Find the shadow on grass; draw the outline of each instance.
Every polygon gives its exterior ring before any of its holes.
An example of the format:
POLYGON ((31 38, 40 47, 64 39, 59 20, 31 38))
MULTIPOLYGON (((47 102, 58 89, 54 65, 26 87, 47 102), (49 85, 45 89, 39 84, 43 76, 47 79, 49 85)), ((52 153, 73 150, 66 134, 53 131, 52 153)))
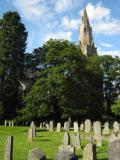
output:
POLYGON ((47 130, 45 129, 37 129, 36 132, 47 132, 47 130))
POLYGON ((39 140, 36 139, 32 141, 52 141, 49 139, 43 139, 39 140))

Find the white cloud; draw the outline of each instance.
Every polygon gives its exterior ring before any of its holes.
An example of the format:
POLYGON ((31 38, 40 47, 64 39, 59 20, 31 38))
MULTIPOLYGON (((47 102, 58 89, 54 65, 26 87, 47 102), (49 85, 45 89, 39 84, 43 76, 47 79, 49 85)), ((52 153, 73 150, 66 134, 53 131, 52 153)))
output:
POLYGON ((79 0, 56 0, 55 9, 55 10, 57 13, 61 13, 69 11, 72 9, 74 9, 80 5, 82 1, 82 0, 77 1, 79 0))
POLYGON ((120 50, 113 50, 105 51, 98 47, 98 54, 101 55, 111 55, 113 57, 117 56, 120 57, 120 50))
POLYGON ((25 19, 29 20, 33 19, 31 20, 35 19, 34 20, 38 19, 44 15, 50 16, 49 15, 51 14, 49 8, 46 4, 46 2, 45 4, 46 0, 13 0, 12 4, 17 8, 25 19))
POLYGON ((120 21, 112 17, 111 12, 111 10, 110 9, 103 6, 102 3, 97 3, 97 4, 95 7, 92 3, 88 3, 87 7, 86 5, 87 12, 91 22, 91 24, 93 28, 94 33, 104 34, 109 35, 120 34, 120 21))
POLYGON ((78 27, 80 23, 80 19, 71 19, 71 20, 66 16, 65 15, 62 19, 62 22, 61 27, 62 27, 67 30, 69 29, 74 30, 78 29, 78 27))
POLYGON ((115 47, 111 44, 105 43, 101 43, 102 46, 110 48, 115 47))
POLYGON ((46 34, 45 38, 44 39, 45 42, 52 38, 55 39, 60 39, 71 40, 72 36, 72 32, 70 31, 66 32, 62 31, 60 31, 56 33, 51 32, 53 33, 50 33, 46 34))

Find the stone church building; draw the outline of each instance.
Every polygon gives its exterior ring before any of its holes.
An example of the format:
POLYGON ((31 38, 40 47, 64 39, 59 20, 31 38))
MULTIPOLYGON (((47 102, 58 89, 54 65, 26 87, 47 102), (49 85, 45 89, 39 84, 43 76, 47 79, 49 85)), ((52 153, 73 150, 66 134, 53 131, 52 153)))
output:
POLYGON ((80 47, 84 55, 88 56, 97 55, 97 48, 95 47, 92 35, 92 29, 90 25, 89 20, 86 9, 86 7, 83 12, 82 19, 81 21, 79 33, 78 44, 80 47))

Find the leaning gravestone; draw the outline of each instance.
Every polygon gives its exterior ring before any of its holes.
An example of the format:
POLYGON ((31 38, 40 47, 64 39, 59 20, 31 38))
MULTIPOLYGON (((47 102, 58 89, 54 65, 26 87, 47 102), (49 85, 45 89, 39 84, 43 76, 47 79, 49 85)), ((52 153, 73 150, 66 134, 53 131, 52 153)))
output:
POLYGON ((93 123, 94 139, 96 140, 97 146, 102 146, 102 141, 101 128, 101 122, 97 121, 93 123))
POLYGON ((62 151, 58 153, 57 154, 55 158, 55 160, 78 160, 78 159, 75 154, 72 153, 67 151, 62 151))
POLYGON ((7 136, 5 144, 5 149, 4 156, 4 160, 12 160, 13 150, 13 137, 11 136, 7 136))
POLYGON ((91 143, 90 143, 86 145, 83 151, 83 160, 96 160, 96 146, 91 143))
POLYGON ((36 148, 29 151, 29 153, 28 160, 46 160, 46 156, 44 154, 40 149, 36 148))
POLYGON ((74 122, 73 124, 74 128, 74 132, 78 132, 78 122, 74 122))
POLYGON ((49 124, 49 131, 54 131, 54 121, 50 121, 49 124))
POLYGON ((103 131, 102 132, 103 135, 106 136, 110 134, 109 123, 107 122, 105 122, 103 131))
POLYGON ((61 123, 57 123, 57 130, 56 128, 57 132, 59 132, 61 131, 61 123))
POLYGON ((63 145, 69 145, 70 143, 70 137, 69 133, 65 132, 63 139, 63 145))
POLYGON ((113 132, 117 135, 119 131, 119 124, 116 120, 113 124, 113 132))
POLYGON ((88 118, 85 122, 85 132, 88 133, 92 130, 92 124, 90 120, 88 118))
POLYGON ((30 125, 30 127, 32 130, 33 138, 36 137, 36 127, 34 123, 34 121, 32 121, 30 125))
POLYGON ((108 155, 109 153, 109 160, 120 160, 120 140, 117 140, 113 141, 113 142, 109 144, 108 155))

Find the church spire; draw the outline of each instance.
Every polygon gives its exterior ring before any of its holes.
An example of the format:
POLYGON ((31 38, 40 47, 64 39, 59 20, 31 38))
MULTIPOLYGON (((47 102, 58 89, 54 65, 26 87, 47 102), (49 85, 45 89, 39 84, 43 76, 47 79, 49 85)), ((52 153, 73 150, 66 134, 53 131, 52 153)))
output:
POLYGON ((86 8, 84 8, 83 13, 81 24, 80 26, 79 37, 78 45, 80 46, 83 53, 84 54, 87 56, 92 55, 96 55, 97 53, 97 51, 95 47, 94 48, 94 44, 92 34, 92 29, 90 25, 89 20, 87 13, 86 8))

